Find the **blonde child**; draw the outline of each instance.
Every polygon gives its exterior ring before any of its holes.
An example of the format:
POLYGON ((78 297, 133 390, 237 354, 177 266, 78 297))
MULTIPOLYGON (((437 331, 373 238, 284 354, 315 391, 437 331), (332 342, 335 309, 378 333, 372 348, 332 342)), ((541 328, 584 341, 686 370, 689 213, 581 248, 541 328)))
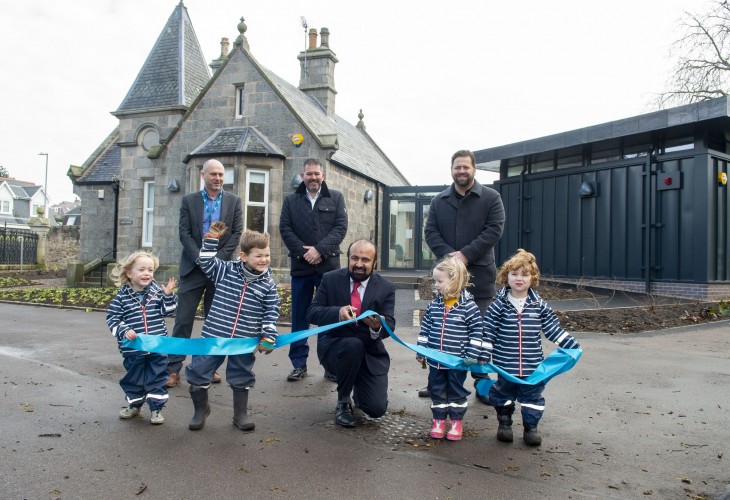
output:
MULTIPOLYGON (((223 261, 216 257, 220 237, 226 232, 227 226, 219 221, 213 223, 204 238, 198 261, 206 276, 215 283, 215 293, 210 311, 205 320, 201 334, 202 338, 254 338, 259 340, 258 352, 271 353, 277 337, 276 324, 278 320, 280 298, 269 267, 271 259, 268 234, 246 230, 241 239, 240 261, 223 261)), ((247 412, 249 391, 255 384, 256 379, 253 370, 255 359, 254 353, 228 355, 226 379, 233 392, 233 425, 244 432, 255 430, 255 424, 248 420, 247 412)), ((198 355, 193 357, 185 372, 195 413, 189 424, 189 430, 201 430, 209 413, 208 391, 215 372, 225 360, 225 355, 198 355)))
MULTIPOLYGON (((465 290, 469 283, 469 275, 465 266, 458 258, 448 257, 438 263, 433 270, 433 282, 437 295, 429 305, 423 318, 418 339, 418 345, 466 358, 470 364, 477 362, 486 363, 482 340, 482 320, 479 309, 470 293, 465 290)), ((429 359, 428 387, 432 401, 432 425, 430 436, 436 439, 460 440, 463 432, 462 421, 468 407, 467 396, 471 393, 463 387, 467 371, 447 368, 429 359), (446 417, 450 418, 450 429, 446 431, 446 417)), ((424 359, 418 355, 417 360, 424 364, 424 359)))
MULTIPOLYGON (((539 283, 540 272, 534 255, 519 248, 515 255, 505 262, 498 272, 497 283, 504 286, 497 294, 497 299, 489 306, 484 319, 484 339, 487 349, 492 355, 492 363, 515 377, 528 378, 543 360, 543 354, 540 333, 561 347, 572 349, 580 347, 576 339, 563 330, 555 313, 534 289, 539 283)), ((516 401, 520 401, 523 423, 523 439, 528 446, 539 446, 543 440, 537 426, 544 412, 545 400, 542 394, 546 384, 528 385, 510 382, 500 375, 490 390, 489 397, 497 412, 498 422, 497 440, 505 442, 513 442, 512 419, 516 401)))
POLYGON ((120 412, 120 418, 125 419, 136 417, 145 401, 150 407, 152 424, 161 424, 165 421, 161 411, 168 399, 168 394, 165 385, 167 378, 167 355, 138 351, 123 344, 124 339, 135 340, 138 334, 158 335, 167 336, 167 330, 164 318, 173 314, 177 306, 177 296, 172 292, 177 283, 173 277, 169 279, 167 284, 163 288, 154 281, 153 275, 159 264, 158 258, 146 251, 136 251, 115 266, 112 275, 116 285, 121 287, 109 306, 106 318, 107 325, 117 340, 120 351, 123 357, 123 364, 127 372, 120 382, 129 406, 120 412))

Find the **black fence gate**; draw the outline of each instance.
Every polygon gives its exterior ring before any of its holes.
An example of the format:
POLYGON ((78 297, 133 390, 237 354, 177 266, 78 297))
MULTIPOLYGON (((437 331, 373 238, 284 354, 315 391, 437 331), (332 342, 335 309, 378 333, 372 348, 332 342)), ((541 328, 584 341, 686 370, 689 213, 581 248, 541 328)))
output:
POLYGON ((4 227, 0 227, 0 265, 20 265, 21 263, 25 265, 34 266, 37 260, 37 251, 38 235, 32 231, 23 229, 16 229, 4 227))

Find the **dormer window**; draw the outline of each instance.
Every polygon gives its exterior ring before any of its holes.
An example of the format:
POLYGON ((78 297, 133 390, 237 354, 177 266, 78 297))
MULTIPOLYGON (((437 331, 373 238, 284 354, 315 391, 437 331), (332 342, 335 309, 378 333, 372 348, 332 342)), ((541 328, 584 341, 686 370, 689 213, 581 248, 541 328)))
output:
POLYGON ((237 84, 236 87, 236 103, 235 118, 242 118, 244 114, 245 102, 244 84, 237 84))

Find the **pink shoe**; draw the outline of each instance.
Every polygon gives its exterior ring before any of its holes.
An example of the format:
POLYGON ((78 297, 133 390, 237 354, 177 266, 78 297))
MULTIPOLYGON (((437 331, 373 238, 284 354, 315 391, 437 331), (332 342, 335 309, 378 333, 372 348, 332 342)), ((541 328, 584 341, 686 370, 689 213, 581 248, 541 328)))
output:
POLYGON ((462 420, 453 420, 449 423, 451 423, 451 427, 446 435, 446 438, 451 441, 456 441, 461 440, 463 431, 462 424, 462 420))
POLYGON ((443 439, 445 435, 445 420, 432 419, 432 427, 430 431, 430 436, 435 439, 443 439))

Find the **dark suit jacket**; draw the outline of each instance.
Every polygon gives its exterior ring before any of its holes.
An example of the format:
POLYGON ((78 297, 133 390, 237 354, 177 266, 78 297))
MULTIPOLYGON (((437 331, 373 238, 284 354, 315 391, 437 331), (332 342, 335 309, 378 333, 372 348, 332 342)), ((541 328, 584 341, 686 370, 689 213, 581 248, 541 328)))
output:
MULTIPOLYGON (((202 244, 202 229, 204 213, 204 204, 200 190, 184 196, 181 202, 179 224, 179 235, 183 248, 179 268, 180 276, 185 277, 198 267, 196 263, 202 244)), ((224 191, 221 203, 221 220, 229 228, 220 240, 217 256, 223 260, 231 260, 232 255, 239 243, 243 231, 242 210, 241 200, 238 196, 224 191)))
MULTIPOLYGON (((308 322, 317 325, 326 325, 339 322, 339 311, 341 307, 350 304, 350 281, 348 270, 344 268, 325 273, 307 314, 308 322)), ((379 339, 372 339, 367 325, 361 321, 357 325, 353 323, 319 334, 317 344, 317 351, 320 362, 323 360, 329 348, 338 338, 355 336, 363 342, 366 350, 365 361, 370 371, 375 375, 388 374, 390 359, 381 339, 388 336, 384 327, 381 331, 379 339)), ((362 302, 362 311, 371 310, 378 313, 384 318, 391 330, 395 327, 394 311, 395 305, 395 284, 373 272, 365 290, 362 302)))

